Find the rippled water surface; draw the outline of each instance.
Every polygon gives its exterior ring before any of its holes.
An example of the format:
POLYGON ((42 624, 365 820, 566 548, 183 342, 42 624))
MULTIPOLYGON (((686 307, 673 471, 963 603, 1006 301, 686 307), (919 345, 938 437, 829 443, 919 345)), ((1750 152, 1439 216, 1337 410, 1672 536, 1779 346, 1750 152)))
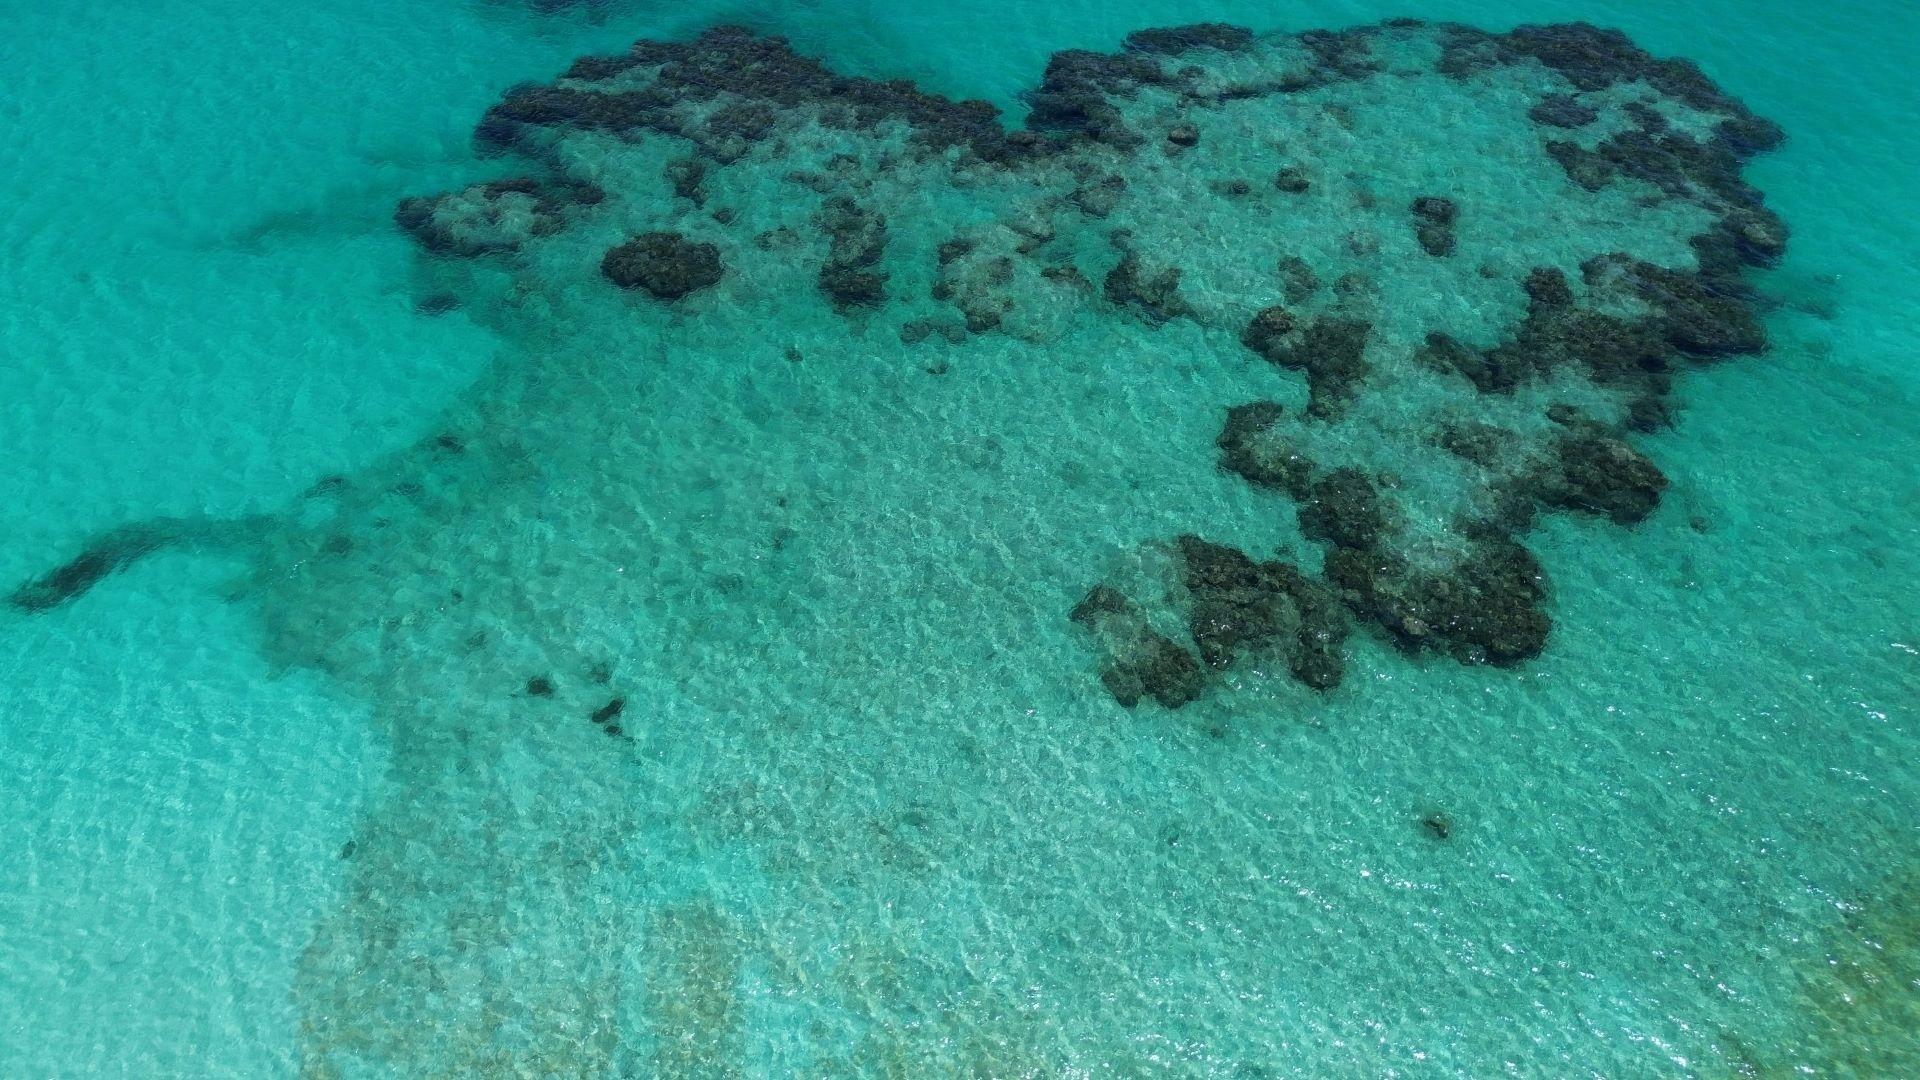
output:
POLYGON ((1920 426, 1920 232, 1908 5, 1228 2, 712 5, 465 0, 0 4, 8 15, 0 203, 0 678, 0 1073, 9 1076, 1896 1076, 1920 1073, 1920 426), (1633 42, 1577 31, 1489 35, 1575 19, 1624 30, 1633 42), (1133 37, 1135 30, 1215 21, 1257 32, 1133 37))

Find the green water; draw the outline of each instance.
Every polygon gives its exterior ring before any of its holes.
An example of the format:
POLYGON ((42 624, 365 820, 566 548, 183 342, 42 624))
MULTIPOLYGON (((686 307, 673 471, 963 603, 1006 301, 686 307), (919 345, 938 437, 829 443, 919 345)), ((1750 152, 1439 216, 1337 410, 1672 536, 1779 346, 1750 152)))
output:
MULTIPOLYGON (((0 616, 0 1074, 28 1076, 811 1075, 1900 1075, 1916 1069, 1917 499, 1915 404, 1915 91, 1901 47, 1920 27, 1904 6, 1442 6, 1185 4, 661 9, 622 3, 543 14, 510 4, 336 2, 300 9, 209 2, 10 9, 3 234, 14 256, 0 299, 0 583, 27 581, 127 521, 236 521, 247 539, 171 546, 49 612, 0 616), (1794 233, 1785 261, 1759 273, 1772 349, 1680 376, 1674 427, 1632 439, 1672 480, 1657 513, 1630 529, 1592 517, 1545 516, 1527 540, 1552 582, 1548 648, 1518 668, 1464 666, 1356 631, 1341 685, 1322 694, 1248 663, 1182 710, 1116 705, 1067 610, 1150 543, 1186 531, 1313 564, 1285 500, 1215 468, 1221 411, 1255 397, 1305 404, 1300 376, 1253 362, 1207 320, 1078 319, 1036 303, 1007 334, 905 346, 892 322, 838 317, 777 249, 741 256, 720 288, 664 309, 605 288, 596 254, 643 218, 572 227, 525 262, 431 259, 392 224, 395 203, 515 171, 472 150, 473 124, 507 89, 644 37, 685 38, 722 20, 781 34, 839 69, 992 100, 1015 119, 1054 49, 1112 49, 1130 29, 1210 19, 1291 32, 1409 14, 1491 27, 1575 17, 1622 27, 1653 53, 1685 55, 1789 136, 1747 171, 1794 233), (618 698, 619 739, 587 717, 618 698), (462 306, 427 317, 418 301, 445 292, 462 306)), ((1367 173, 1385 202, 1446 182, 1463 192, 1462 252, 1509 269, 1612 249, 1682 253, 1667 213, 1567 198, 1515 167, 1497 111, 1434 84, 1425 96, 1351 102, 1365 137, 1294 135, 1291 150, 1367 173)), ((1239 266, 1272 259, 1169 166, 1167 204, 1117 213, 1149 249, 1182 254, 1196 307, 1237 315, 1239 266)), ((1492 332, 1501 301, 1465 270, 1430 291, 1385 247, 1379 334, 1410 339, 1438 314, 1492 332)), ((885 195, 894 245, 930 244, 1020 190, 938 188, 901 173, 885 195)), ((1445 489, 1393 418, 1453 399, 1383 396, 1322 447, 1445 489)), ((804 226, 758 166, 713 179, 710 203, 804 226)), ((1207 127, 1200 148, 1251 171, 1253 134, 1207 127)), ((1330 234, 1304 210, 1274 227, 1293 250, 1330 234)))

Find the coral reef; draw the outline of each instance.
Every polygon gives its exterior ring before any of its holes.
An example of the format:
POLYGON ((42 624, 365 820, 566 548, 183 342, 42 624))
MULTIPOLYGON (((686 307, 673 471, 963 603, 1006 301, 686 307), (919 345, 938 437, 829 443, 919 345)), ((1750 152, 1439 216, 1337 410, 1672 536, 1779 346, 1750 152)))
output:
POLYGON ((615 284, 626 289, 641 289, 660 299, 676 299, 717 284, 725 273, 718 250, 713 244, 693 241, 673 232, 655 231, 635 237, 609 250, 601 262, 602 273, 615 284))
MULTIPOLYGON (((1017 128, 987 104, 835 73, 779 40, 734 27, 579 61, 548 84, 514 87, 478 122, 476 144, 520 177, 404 201, 395 216, 431 267, 435 310, 489 323, 528 347, 481 381, 430 436, 248 527, 248 592, 275 666, 322 670, 383 704, 394 732, 395 784, 356 843, 346 904, 316 934, 300 987, 315 1075, 429 1074, 428 1060, 504 1075, 648 1070, 624 1043, 637 1007, 660 1029, 654 1072, 738 1055, 739 984, 758 979, 795 999, 821 992, 813 970, 746 965, 725 903, 650 895, 652 922, 607 867, 652 859, 629 768, 657 753, 663 725, 753 724, 770 732, 950 703, 952 668, 994 662, 1011 635, 1059 635, 1061 651, 994 679, 1065 682, 1128 707, 1181 709, 1264 676, 1279 695, 1335 692, 1356 629, 1400 649, 1473 664, 1518 665, 1547 647, 1558 609, 1528 535, 1543 512, 1581 515, 1595 526, 1658 527, 1667 478, 1636 435, 1667 425, 1685 371, 1767 347, 1746 269, 1778 260, 1788 235, 1741 170, 1782 136, 1684 62, 1653 58, 1617 34, 1578 24, 1495 33, 1403 20, 1338 32, 1267 35, 1211 24, 1137 32, 1114 54, 1072 50, 1053 55, 1017 128), (645 989, 629 986, 632 936, 653 935, 645 989), (1011 595, 1033 603, 991 629, 978 613, 1011 595), (741 689, 777 664, 778 691, 741 689)), ((48 612, 183 534, 160 522, 117 530, 11 595, 16 610, 48 612)), ((741 831, 808 807, 744 795, 724 811, 741 831)), ((1436 840, 1459 834, 1441 814, 1422 823, 1436 840)), ((889 857, 933 859, 900 840, 889 857)))
MULTIPOLYGON (((993 106, 833 72, 777 39, 726 26, 684 42, 640 42, 624 55, 582 58, 551 84, 515 87, 478 124, 479 146, 520 159, 525 175, 402 202, 395 219, 434 257, 515 260, 544 276, 613 228, 629 238, 598 255, 604 278, 662 300, 748 289, 796 303, 804 290, 840 317, 881 318, 899 343, 932 349, 995 333, 1045 347, 1088 321, 1120 317, 1160 334, 1188 324, 1237 337, 1244 352, 1305 380, 1305 408, 1263 399, 1230 409, 1217 440, 1221 468, 1296 506, 1302 535, 1325 549, 1324 584, 1306 600, 1307 571, 1231 561, 1191 536, 1170 543, 1201 571, 1165 597, 1120 597, 1074 613, 1114 657, 1102 679, 1119 700, 1185 704, 1235 655, 1278 639, 1305 606, 1319 643, 1293 670, 1313 687, 1331 686, 1341 669, 1319 596, 1337 596, 1388 640, 1477 662, 1511 663, 1537 653, 1547 639, 1549 587, 1523 540, 1539 510, 1577 512, 1632 526, 1655 513, 1668 480, 1630 437, 1671 425, 1674 378, 1688 366, 1765 349, 1758 304, 1741 271, 1778 260, 1788 234, 1741 168, 1784 137, 1685 61, 1652 57, 1617 32, 1580 24, 1525 26, 1497 35, 1458 25, 1397 21, 1343 31, 1270 36, 1216 23, 1138 31, 1114 54, 1068 49, 1048 61, 1024 127, 1003 127, 993 106), (1443 158, 1468 131, 1488 144, 1450 165, 1445 191, 1405 162, 1443 158), (1154 606, 1171 604, 1193 648, 1170 636, 1154 606)), ((40 611, 76 594, 153 546, 136 528, 15 592, 14 606, 40 611)))

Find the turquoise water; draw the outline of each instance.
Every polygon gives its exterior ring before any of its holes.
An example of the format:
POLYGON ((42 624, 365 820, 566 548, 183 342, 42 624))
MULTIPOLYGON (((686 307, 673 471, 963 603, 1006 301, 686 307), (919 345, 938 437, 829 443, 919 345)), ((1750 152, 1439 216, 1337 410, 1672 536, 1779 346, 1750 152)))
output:
MULTIPOLYGON (((65 605, 1 615, 0 1075, 820 1075, 1899 1075, 1920 1071, 1920 785, 1916 355, 1915 91, 1903 56, 1920 16, 1898 5, 1358 5, 586 6, 545 13, 512 3, 327 3, 292 10, 213 2, 10 8, 3 233, 14 258, 0 288, 0 584, 11 590, 127 522, 202 523, 65 605), (1756 273, 1772 348, 1679 375, 1674 426, 1630 439, 1672 482, 1644 523, 1543 515, 1525 539, 1551 581, 1548 647, 1518 667, 1462 665, 1357 628, 1339 687, 1321 692, 1242 662, 1185 707, 1119 706, 1099 682, 1100 652, 1066 615, 1096 581, 1137 581, 1143 548, 1185 531, 1316 566, 1287 500, 1215 467, 1222 410, 1257 397, 1305 407, 1301 376, 1246 359, 1240 284, 1283 249, 1373 275, 1379 337, 1411 342, 1437 318, 1490 345, 1517 304, 1479 275, 1621 249, 1675 265, 1697 210, 1575 191, 1524 151, 1506 90, 1351 91, 1347 123, 1286 125, 1283 150, 1335 177, 1252 230, 1183 170, 1272 171, 1263 123, 1208 112, 1188 156, 1146 154, 1115 217, 1150 255, 1177 252, 1196 318, 1091 317, 1031 279, 1005 332, 905 345, 896 318, 840 316, 812 294, 810 250, 729 246, 723 284, 670 306, 606 289, 597 257, 672 193, 590 137, 566 151, 616 198, 519 257, 434 258, 393 225, 395 204, 526 169, 473 151, 473 125, 508 89, 644 38, 684 39, 722 21, 780 34, 837 69, 993 101, 1015 119, 1055 49, 1113 49, 1130 30, 1212 18, 1287 33, 1409 14, 1489 27, 1572 18, 1619 26, 1656 55, 1685 55, 1789 138, 1746 170, 1794 234, 1782 263, 1756 273), (1460 249, 1439 279, 1388 214, 1439 183, 1461 197, 1460 249), (1321 201, 1358 173, 1382 209, 1321 201), (1373 255, 1349 251, 1348 228, 1379 232, 1373 255)), ((1396 381, 1330 428, 1301 427, 1317 459, 1399 473, 1409 514, 1471 492, 1398 421, 1426 408, 1509 408, 1381 365, 1396 381)), ((862 190, 886 208, 892 251, 931 245, 1046 187, 989 178, 963 189, 901 167, 862 190)), ((709 177, 707 199, 760 227, 811 228, 780 178, 856 146, 826 135, 709 177)))

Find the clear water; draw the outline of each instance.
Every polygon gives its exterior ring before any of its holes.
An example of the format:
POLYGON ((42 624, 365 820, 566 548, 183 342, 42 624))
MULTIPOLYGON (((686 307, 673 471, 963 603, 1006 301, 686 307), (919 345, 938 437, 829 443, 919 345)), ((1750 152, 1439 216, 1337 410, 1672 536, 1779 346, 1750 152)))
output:
POLYGON ((1920 623, 1920 426, 1915 426, 1920 160, 1905 42, 1920 39, 1920 14, 1897 4, 1437 4, 1412 14, 1489 26, 1575 17, 1622 27, 1654 53, 1687 55, 1791 138, 1749 172, 1795 232, 1787 260, 1765 275, 1773 349, 1682 377, 1678 425, 1637 441, 1674 481, 1658 513, 1635 529, 1550 517, 1531 540, 1551 576, 1556 630, 1546 654, 1513 671, 1410 657, 1356 634, 1345 683, 1325 696, 1248 672, 1186 710, 1116 707, 1063 614, 1105 567, 1141 541, 1196 527, 1251 548, 1291 544, 1273 502, 1213 468, 1219 408, 1298 380, 1200 362, 1218 343, 1189 328, 1124 329, 1049 351, 993 337, 933 356, 763 296, 683 317, 626 321, 584 289, 526 298, 510 280, 459 281, 466 308, 429 319, 414 304, 450 281, 391 224, 396 200, 500 174, 470 149, 473 122, 511 84, 551 78, 574 57, 742 20, 852 71, 993 100, 1013 115, 1054 49, 1113 47, 1129 29, 1211 18, 1288 31, 1409 14, 1397 6, 1206 3, 595 7, 542 14, 511 3, 326 1, 293 10, 206 0, 81 8, 9 2, 0 227, 0 583, 32 579, 108 528, 154 518, 396 520, 338 573, 285 555, 178 549, 146 559, 62 608, 0 620, 0 1076, 879 1075, 1902 1075, 1920 1071, 1920 623), (463 463, 430 473, 429 512, 303 495, 325 476, 373 493, 419 478, 420 445, 451 429, 472 441, 463 463), (618 693, 627 740, 609 740, 580 716, 618 693), (1437 812, 1454 822, 1443 844, 1419 824, 1437 812))

